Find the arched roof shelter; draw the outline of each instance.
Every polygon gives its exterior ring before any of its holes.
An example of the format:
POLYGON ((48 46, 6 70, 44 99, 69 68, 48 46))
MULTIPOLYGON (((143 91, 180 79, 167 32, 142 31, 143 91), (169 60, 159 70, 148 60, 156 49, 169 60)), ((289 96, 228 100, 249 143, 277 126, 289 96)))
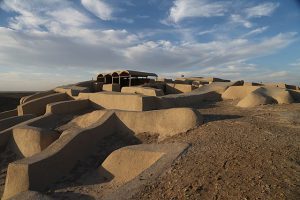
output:
MULTIPOLYGON (((98 81, 98 77, 100 78, 104 77, 104 83, 118 83, 122 86, 126 86, 125 85, 131 86, 132 84, 132 79, 134 79, 134 84, 140 84, 150 79, 146 78, 149 77, 157 77, 157 74, 153 73, 136 71, 132 70, 118 70, 120 71, 115 71, 110 73, 104 74, 103 73, 98 75, 97 78, 98 81), (145 81, 136 81, 140 79, 138 78, 141 78, 145 81)), ((102 80, 101 78, 100 80, 102 80)))
POLYGON ((104 80, 105 74, 99 74, 97 77, 97 81, 100 82, 105 82, 105 78, 104 80))

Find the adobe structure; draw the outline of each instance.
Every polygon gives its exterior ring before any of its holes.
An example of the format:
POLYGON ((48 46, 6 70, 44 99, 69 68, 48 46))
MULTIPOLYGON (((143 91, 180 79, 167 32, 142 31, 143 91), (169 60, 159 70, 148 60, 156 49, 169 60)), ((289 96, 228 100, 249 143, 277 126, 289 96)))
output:
POLYGON ((203 124, 203 117, 197 109, 203 102, 213 102, 225 100, 237 100, 237 107, 251 107, 269 104, 287 104, 300 101, 300 92, 299 87, 282 84, 269 84, 247 83, 243 81, 232 81, 211 77, 193 77, 173 79, 158 78, 156 74, 129 70, 98 74, 96 81, 94 80, 58 87, 52 90, 41 92, 21 98, 20 104, 16 109, 0 113, 0 136, 1 178, 0 193, 3 199, 8 199, 13 197, 17 199, 45 197, 42 193, 46 193, 50 191, 62 180, 80 166, 81 162, 97 157, 92 168, 96 171, 93 177, 104 189, 102 199, 130 198, 139 188, 155 179, 158 175, 164 171, 189 148, 189 144, 180 143, 148 144, 141 144, 142 142, 131 142, 137 140, 137 135, 145 133, 155 136, 161 141, 176 134, 183 133, 203 124), (113 148, 104 145, 112 138, 121 145, 113 148))

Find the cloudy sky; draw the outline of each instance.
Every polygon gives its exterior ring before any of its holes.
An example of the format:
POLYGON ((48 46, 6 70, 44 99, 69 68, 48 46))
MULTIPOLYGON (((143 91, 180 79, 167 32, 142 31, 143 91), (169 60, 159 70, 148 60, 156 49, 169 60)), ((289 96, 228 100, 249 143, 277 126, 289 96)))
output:
POLYGON ((130 69, 154 72, 169 77, 180 75, 214 76, 231 79, 242 79, 250 81, 283 81, 294 84, 300 84, 300 2, 296 0, 255 0, 251 1, 225 0, 109 0, 0 0, 0 90, 40 90, 49 89, 59 85, 95 78, 97 73, 119 69, 130 69))

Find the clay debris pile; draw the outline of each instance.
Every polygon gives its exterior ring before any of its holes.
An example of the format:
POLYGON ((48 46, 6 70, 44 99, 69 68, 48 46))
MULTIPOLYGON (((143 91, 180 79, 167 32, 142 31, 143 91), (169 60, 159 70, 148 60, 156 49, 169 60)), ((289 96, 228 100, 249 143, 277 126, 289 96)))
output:
POLYGON ((299 87, 282 84, 269 84, 247 83, 243 81, 232 81, 211 77, 201 77, 179 78, 175 80, 158 78, 156 74, 127 70, 98 75, 97 80, 57 87, 53 90, 41 92, 21 98, 19 105, 16 109, 0 113, 0 157, 8 162, 1 162, 1 178, 0 193, 3 199, 14 197, 22 199, 37 196, 44 196, 44 192, 55 191, 55 185, 65 177, 71 174, 78 165, 84 163, 93 157, 94 166, 87 169, 94 175, 85 177, 88 179, 97 179, 95 185, 100 188, 103 198, 117 199, 121 194, 124 198, 132 196, 143 185, 152 181, 161 173, 167 169, 190 145, 176 143, 168 144, 144 144, 140 136, 146 134, 160 141, 178 134, 184 133, 203 124, 204 119, 197 109, 205 102, 213 102, 225 100, 237 100, 237 106, 246 108, 268 104, 288 104, 300 101, 300 91, 299 87), (123 148, 107 149, 107 146, 99 151, 98 147, 109 142, 113 137, 115 143, 124 138, 130 138, 129 142, 123 141, 123 148), (99 159, 103 153, 104 159, 99 159))

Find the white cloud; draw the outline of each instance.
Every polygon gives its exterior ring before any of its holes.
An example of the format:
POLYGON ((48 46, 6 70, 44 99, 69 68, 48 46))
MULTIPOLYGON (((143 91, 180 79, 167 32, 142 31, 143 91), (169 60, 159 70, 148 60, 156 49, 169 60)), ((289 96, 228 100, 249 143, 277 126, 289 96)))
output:
POLYGON ((216 29, 209 29, 211 30, 206 30, 198 32, 197 35, 202 36, 203 35, 210 34, 216 32, 216 29))
POLYGON ((175 0, 173 5, 170 9, 169 18, 168 16, 168 21, 172 22, 177 23, 185 19, 185 18, 200 17, 208 17, 219 16, 223 16, 227 9, 225 5, 228 5, 223 2, 213 2, 206 0, 175 0))
POLYGON ((80 11, 76 9, 72 3, 68 1, 64 0, 39 1, 39 0, 26 1, 18 0, 10 1, 12 0, 4 0, 0 5, 2 9, 8 11, 12 11, 17 13, 17 15, 10 18, 9 23, 9 27, 16 30, 25 31, 53 31, 58 32, 55 30, 62 26, 65 29, 72 27, 83 27, 92 23, 92 20, 86 15, 80 11))
POLYGON ((270 69, 265 66, 259 66, 249 63, 241 62, 237 62, 231 65, 220 67, 205 67, 198 70, 183 71, 179 71, 172 73, 162 73, 161 75, 165 77, 172 78, 180 77, 182 75, 187 76, 185 77, 199 75, 203 76, 216 77, 221 77, 225 79, 234 80, 242 80, 250 82, 283 82, 291 84, 299 85, 300 71, 291 71, 281 70, 277 71, 272 69, 270 69))
POLYGON ((63 32, 60 34, 45 33, 41 34, 29 32, 25 33, 5 28, 0 28, 0 40, 6 42, 0 44, 0 66, 11 66, 24 68, 26 66, 34 66, 42 68, 56 67, 77 67, 78 69, 91 68, 100 68, 99 69, 118 67, 131 67, 141 70, 149 70, 161 72, 171 71, 186 70, 195 67, 221 67, 230 65, 272 53, 279 49, 285 47, 294 40, 295 34, 291 33, 279 34, 273 37, 265 39, 259 42, 252 42, 246 39, 239 39, 228 41, 215 41, 204 43, 195 42, 193 43, 174 43, 166 40, 158 41, 144 41, 140 39, 135 35, 124 30, 96 30, 82 29, 76 33, 71 29, 67 32, 63 32))
POLYGON ((113 12, 113 8, 108 4, 102 0, 81 0, 82 5, 88 10, 92 13, 99 18, 103 20, 110 20, 114 18, 112 16, 113 12))
POLYGON ((256 73, 251 74, 251 73, 246 76, 247 80, 249 80, 257 82, 284 82, 289 84, 298 85, 299 85, 299 81, 300 75, 295 71, 290 71, 282 70, 276 71, 269 69, 264 69, 256 73))
POLYGON ((295 33, 287 33, 285 34, 279 34, 273 37, 257 42, 252 42, 246 39, 239 39, 227 41, 216 41, 205 43, 190 43, 174 44, 168 41, 148 42, 131 47, 126 50, 126 57, 133 63, 143 66, 157 66, 157 68, 162 68, 166 71, 184 69, 188 70, 194 66, 205 67, 220 67, 229 65, 243 61, 273 53, 277 50, 286 46, 294 40, 295 33))
POLYGON ((240 15, 236 14, 232 14, 230 17, 231 22, 233 23, 240 24, 247 28, 251 28, 253 26, 251 22, 245 19, 240 15))
MULTIPOLYGON (((15 87, 22 87, 31 88, 31 86, 43 88, 63 84, 91 78, 87 71, 104 71, 119 68, 128 68, 137 70, 152 71, 160 73, 177 73, 219 76, 226 78, 247 77, 259 77, 255 74, 258 67, 247 63, 250 59, 271 54, 290 44, 296 37, 296 33, 281 33, 271 37, 267 37, 260 40, 251 41, 246 36, 257 34, 265 31, 267 27, 258 28, 251 31, 244 37, 240 39, 218 39, 208 42, 200 42, 193 39, 195 29, 191 28, 167 30, 176 35, 183 35, 179 41, 163 40, 157 40, 147 31, 150 36, 141 34, 141 32, 133 33, 123 29, 102 28, 94 27, 92 19, 69 1, 45 1, 41 2, 36 0, 30 1, 30 6, 19 0, 10 1, 5 0, 1 7, 18 13, 10 20, 9 28, 0 26, 0 41, 6 41, 0 43, 0 66, 16 69, 0 74, 0 79, 15 87), (30 77, 15 82, 9 81, 23 76, 30 77), (44 2, 52 2, 45 8, 44 2), (39 69, 43 74, 38 74, 35 69, 39 69), (83 75, 76 78, 76 73, 83 75), (59 69, 63 73, 57 73, 59 69), (54 79, 48 79, 53 75, 54 79), (23 72, 26 68, 29 71, 23 72), (31 76, 32 71, 36 72, 31 76), (74 79, 68 77, 75 77, 74 79)), ((210 16, 209 8, 216 4, 205 1, 188 0, 184 1, 176 0, 176 2, 186 2, 183 10, 188 9, 190 13, 174 13, 173 22, 179 22, 187 17, 200 16, 194 9, 189 10, 194 2, 196 6, 205 2, 211 6, 204 6, 206 13, 202 12, 201 16, 210 16)), ((214 28, 204 32, 196 31, 201 35, 221 30, 214 28)), ((234 22, 250 27, 242 21, 242 17, 234 22)), ((224 6, 215 14, 222 15, 224 6)), ((171 33, 159 32, 167 35, 171 33)), ((151 30, 154 32, 159 30, 151 30)))
POLYGON ((299 68, 300 71, 300 59, 298 59, 294 62, 289 64, 290 66, 299 68))
POLYGON ((267 75, 266 74, 266 78, 275 78, 286 77, 289 73, 286 71, 277 71, 279 72, 274 72, 267 75))
POLYGON ((263 26, 265 27, 262 27, 252 30, 249 32, 243 35, 242 37, 248 37, 254 35, 256 35, 264 32, 270 27, 267 26, 263 26))
POLYGON ((278 3, 266 2, 268 3, 263 3, 259 5, 249 8, 246 9, 246 13, 248 17, 248 18, 257 17, 269 16, 278 8, 280 4, 278 3))
POLYGON ((64 9, 56 10, 48 12, 47 13, 52 19, 48 21, 52 21, 50 22, 56 21, 56 22, 66 26, 71 26, 78 27, 86 25, 92 23, 92 20, 88 17, 82 13, 77 10, 73 8, 66 8, 64 9))

